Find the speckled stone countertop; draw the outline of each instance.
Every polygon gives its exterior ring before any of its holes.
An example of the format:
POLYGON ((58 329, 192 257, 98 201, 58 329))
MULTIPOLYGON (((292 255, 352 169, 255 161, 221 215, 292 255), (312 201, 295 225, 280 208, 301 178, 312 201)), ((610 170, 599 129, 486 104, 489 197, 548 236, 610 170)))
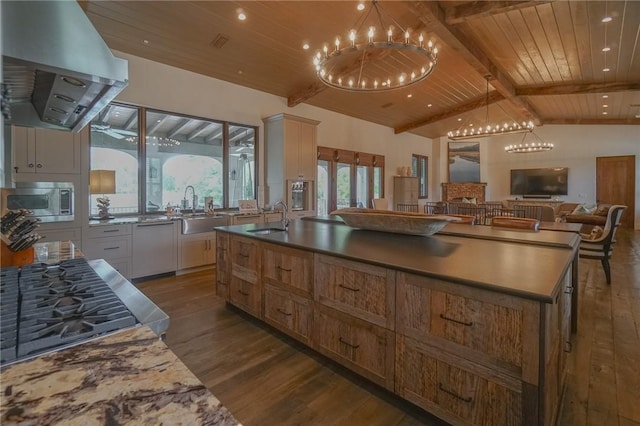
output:
POLYGON ((2 370, 2 390, 0 396, 0 424, 5 425, 83 425, 238 425, 237 421, 155 334, 148 327, 137 327, 106 336, 63 350, 11 365, 2 370))

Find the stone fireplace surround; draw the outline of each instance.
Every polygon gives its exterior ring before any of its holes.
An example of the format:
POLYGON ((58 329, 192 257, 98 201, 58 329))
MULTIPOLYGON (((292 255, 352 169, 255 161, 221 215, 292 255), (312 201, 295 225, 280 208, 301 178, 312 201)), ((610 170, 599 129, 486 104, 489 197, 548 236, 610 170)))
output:
POLYGON ((463 198, 475 198, 478 203, 485 203, 485 192, 487 183, 471 182, 442 182, 442 201, 446 202, 457 201, 461 200, 463 198))

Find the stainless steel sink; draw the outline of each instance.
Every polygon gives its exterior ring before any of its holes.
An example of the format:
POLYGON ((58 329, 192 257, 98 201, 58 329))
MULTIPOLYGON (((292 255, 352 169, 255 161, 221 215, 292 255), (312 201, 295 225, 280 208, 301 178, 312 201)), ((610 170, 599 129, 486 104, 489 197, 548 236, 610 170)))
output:
POLYGON ((276 228, 260 228, 258 229, 249 230, 246 232, 248 232, 259 235, 265 235, 274 233, 285 232, 285 230, 284 229, 276 228))
POLYGON ((223 215, 212 215, 197 214, 190 216, 185 216, 181 217, 182 225, 182 234, 193 234, 213 231, 213 228, 217 226, 226 226, 228 223, 228 217, 223 215))

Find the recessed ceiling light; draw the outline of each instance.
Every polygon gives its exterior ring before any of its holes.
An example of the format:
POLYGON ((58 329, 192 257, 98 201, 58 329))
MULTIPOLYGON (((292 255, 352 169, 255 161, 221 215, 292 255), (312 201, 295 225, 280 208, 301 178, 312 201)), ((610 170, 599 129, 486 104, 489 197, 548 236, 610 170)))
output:
POLYGON ((363 4, 362 2, 357 5, 357 10, 361 11, 364 10, 365 7, 364 2, 363 4))
POLYGON ((462 121, 462 118, 458 118, 457 120, 458 122, 462 121))
POLYGON ((408 94, 407 97, 408 98, 412 98, 413 95, 412 94, 408 94))
POLYGON ((310 47, 308 43, 303 43, 303 48, 304 50, 308 50, 310 47))
POLYGON ((640 118, 640 114, 636 114, 635 117, 636 118, 640 118))
POLYGON ((149 40, 145 39, 143 40, 143 44, 148 45, 150 43, 149 40))
POLYGON ((238 70, 237 73, 239 75, 243 75, 243 70, 238 70))
POLYGON ((605 72, 609 72, 610 70, 610 68, 606 67, 607 68, 603 68, 602 71, 605 72))
POLYGON ((612 49, 609 47, 605 47, 601 50, 604 52, 608 52, 612 49))
POLYGON ((427 107, 430 108, 432 107, 432 104, 428 104, 427 107))
POLYGON ((612 17, 611 16, 607 16, 601 19, 603 20, 600 20, 604 23, 607 23, 612 21, 612 17))
POLYGON ((606 108, 609 106, 607 104, 603 104, 603 107, 606 108))
POLYGON ((604 115, 608 115, 608 112, 607 111, 603 111, 602 114, 604 115))
POLYGON ((237 19, 241 21, 245 21, 247 18, 246 14, 244 13, 243 9, 237 9, 237 19))
POLYGON ((606 99, 610 96, 606 95, 602 95, 603 100, 604 99, 606 99))

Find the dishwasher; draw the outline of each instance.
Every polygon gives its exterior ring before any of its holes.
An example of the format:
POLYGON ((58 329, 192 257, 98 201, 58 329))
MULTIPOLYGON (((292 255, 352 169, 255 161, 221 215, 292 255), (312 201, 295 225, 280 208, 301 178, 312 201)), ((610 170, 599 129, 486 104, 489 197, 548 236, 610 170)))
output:
POLYGON ((132 237, 132 269, 131 278, 137 278, 171 272, 177 271, 177 230, 176 221, 159 221, 161 222, 141 223, 133 224, 132 237))

